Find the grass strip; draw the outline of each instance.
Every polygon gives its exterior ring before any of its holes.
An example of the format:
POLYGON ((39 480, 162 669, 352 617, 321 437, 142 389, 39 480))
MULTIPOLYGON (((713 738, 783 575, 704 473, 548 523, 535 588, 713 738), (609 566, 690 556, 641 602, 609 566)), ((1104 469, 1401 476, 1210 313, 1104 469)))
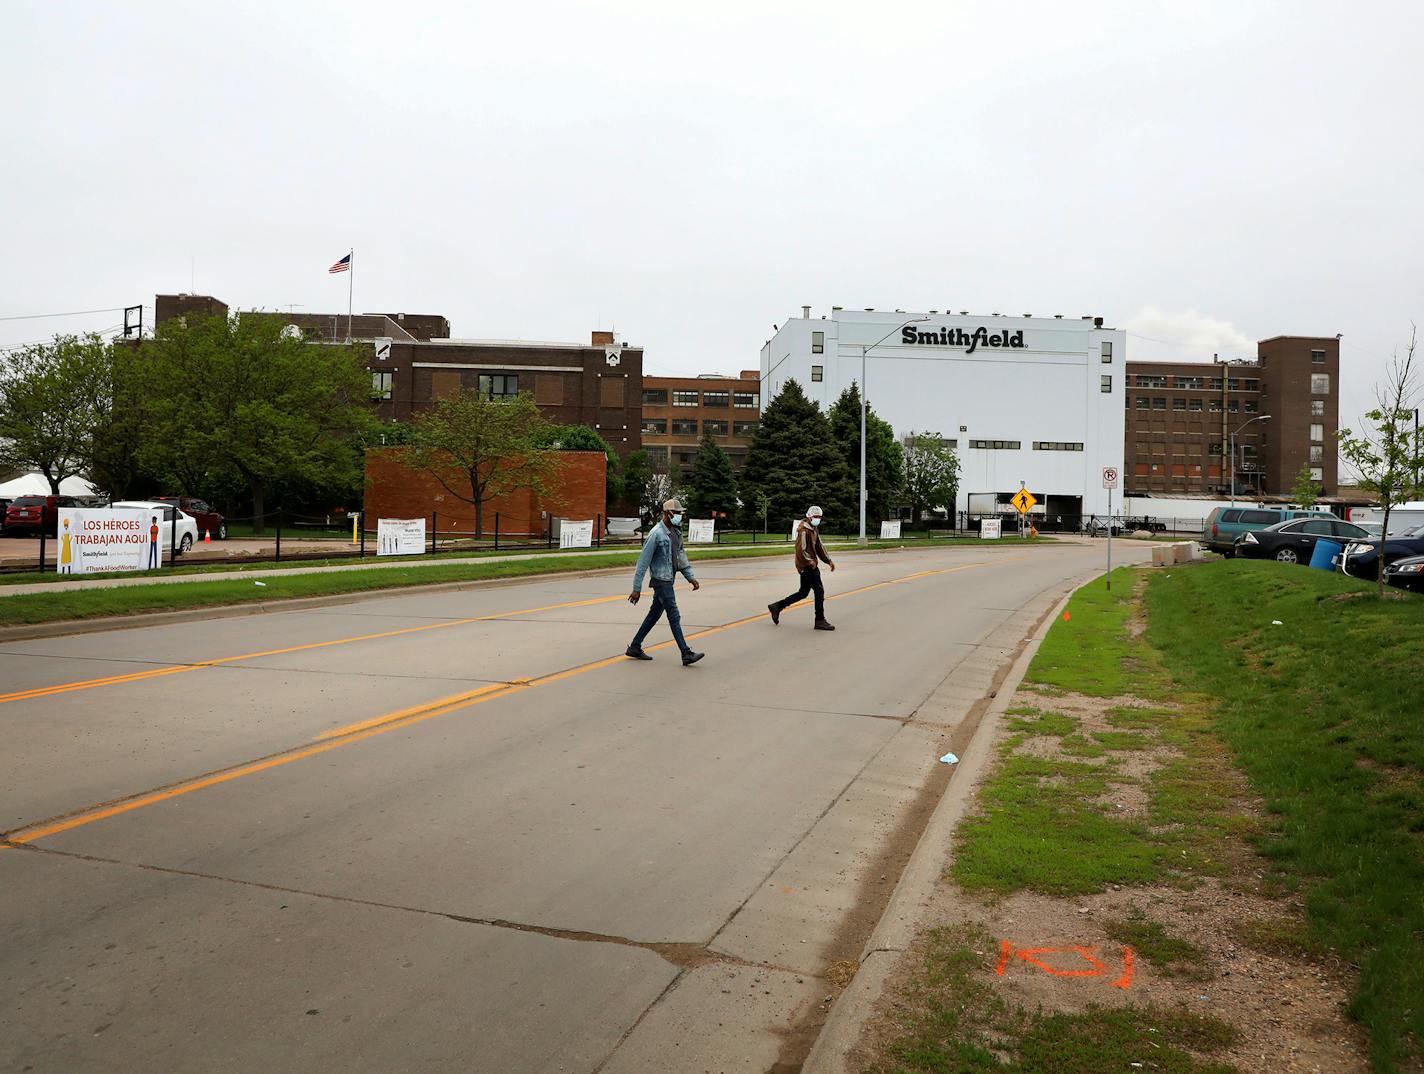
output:
POLYGON ((1419 1062, 1424 1041, 1424 600, 1404 593, 1382 602, 1370 595, 1370 585, 1327 573, 1266 562, 1227 560, 1208 567, 1158 573, 1149 589, 1147 638, 1160 650, 1169 669, 1189 688, 1215 696, 1219 726, 1254 788, 1265 798, 1275 824, 1258 842, 1285 882, 1305 889, 1307 948, 1332 947, 1361 968, 1349 1013, 1367 1027, 1374 1070, 1386 1074, 1419 1062))

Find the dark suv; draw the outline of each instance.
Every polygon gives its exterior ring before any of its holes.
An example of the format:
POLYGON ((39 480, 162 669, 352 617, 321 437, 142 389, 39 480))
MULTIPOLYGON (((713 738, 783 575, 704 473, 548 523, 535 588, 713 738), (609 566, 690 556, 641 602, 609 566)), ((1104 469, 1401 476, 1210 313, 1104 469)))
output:
POLYGON ((59 495, 37 496, 19 496, 11 501, 4 514, 3 531, 5 536, 37 535, 44 531, 53 536, 57 528, 59 507, 74 507, 77 502, 75 497, 59 495))
POLYGON ((156 502, 175 503, 181 510, 194 518, 197 524, 199 534, 198 541, 202 540, 204 535, 210 533, 214 540, 224 540, 228 537, 224 516, 209 505, 206 501, 190 496, 180 496, 166 495, 154 497, 156 502))

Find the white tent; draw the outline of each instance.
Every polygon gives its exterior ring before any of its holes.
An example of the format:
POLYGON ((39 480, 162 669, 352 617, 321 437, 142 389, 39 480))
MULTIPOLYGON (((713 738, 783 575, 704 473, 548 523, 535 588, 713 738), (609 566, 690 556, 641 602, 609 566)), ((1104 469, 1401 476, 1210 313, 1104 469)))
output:
MULTIPOLYGON (((21 496, 38 495, 50 495, 49 481, 41 473, 33 472, 18 476, 9 481, 0 484, 0 498, 11 499, 21 496)), ((60 494, 79 497, 91 497, 98 494, 90 483, 77 476, 63 479, 60 484, 60 494)))

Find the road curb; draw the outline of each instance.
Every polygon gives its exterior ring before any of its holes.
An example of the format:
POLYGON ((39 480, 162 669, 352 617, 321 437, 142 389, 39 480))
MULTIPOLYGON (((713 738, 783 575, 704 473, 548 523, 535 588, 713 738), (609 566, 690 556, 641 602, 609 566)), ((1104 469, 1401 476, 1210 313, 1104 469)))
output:
POLYGON ((930 900, 942 873, 952 859, 953 835, 973 800, 988 764, 989 745, 995 740, 999 724, 1042 641, 1075 592, 1102 576, 1097 573, 1074 584, 1033 629, 1027 643, 1002 681, 973 734, 963 756, 903 870, 885 910, 864 947, 855 976, 838 997, 801 1069, 802 1074, 849 1074, 848 1059, 861 1040, 863 1030, 900 956, 923 926, 930 900))

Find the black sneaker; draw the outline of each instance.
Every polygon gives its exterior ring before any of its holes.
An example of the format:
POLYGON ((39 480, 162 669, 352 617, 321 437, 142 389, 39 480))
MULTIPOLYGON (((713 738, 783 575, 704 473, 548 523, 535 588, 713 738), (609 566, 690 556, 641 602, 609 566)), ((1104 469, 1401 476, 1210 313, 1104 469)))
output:
POLYGON ((836 628, 825 619, 815 621, 814 628, 816 630, 834 631, 836 628))
POLYGON ((767 605, 773 624, 779 624, 779 617, 781 610, 781 605, 774 603, 767 605))
POLYGON ((633 659, 649 661, 654 658, 641 648, 636 648, 630 645, 625 652, 626 656, 633 659))
POLYGON ((682 662, 684 666, 689 666, 703 659, 705 653, 688 651, 683 653, 682 658, 682 662))

